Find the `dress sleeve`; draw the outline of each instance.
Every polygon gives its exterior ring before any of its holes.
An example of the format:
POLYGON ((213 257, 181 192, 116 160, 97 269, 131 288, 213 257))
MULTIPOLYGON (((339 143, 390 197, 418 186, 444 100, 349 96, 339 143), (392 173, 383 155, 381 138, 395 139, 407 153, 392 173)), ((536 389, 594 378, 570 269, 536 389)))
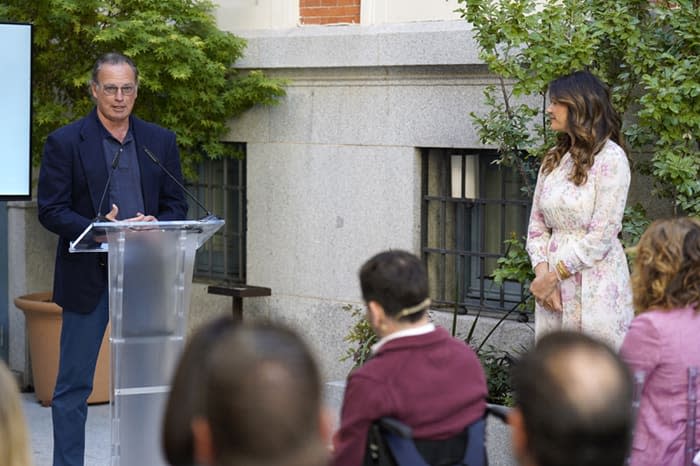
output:
POLYGON ((659 363, 660 359, 660 355, 661 343, 659 334, 651 319, 644 315, 635 318, 632 322, 629 330, 625 337, 622 345, 620 349, 620 355, 627 364, 632 374, 643 372, 647 378, 649 375, 659 363))
POLYGON ((531 263, 533 268, 538 264, 542 262, 547 262, 547 248, 551 234, 551 230, 545 223, 544 216, 540 206, 540 199, 545 177, 542 172, 542 168, 540 168, 534 194, 528 227, 526 249, 530 257, 531 263))
POLYGON ((617 146, 609 146, 597 155, 593 170, 595 170, 595 202, 592 216, 585 235, 569 249, 561 251, 561 257, 568 270, 573 274, 583 269, 591 267, 606 256, 615 242, 620 231, 630 183, 630 172, 629 163, 623 150, 617 146))

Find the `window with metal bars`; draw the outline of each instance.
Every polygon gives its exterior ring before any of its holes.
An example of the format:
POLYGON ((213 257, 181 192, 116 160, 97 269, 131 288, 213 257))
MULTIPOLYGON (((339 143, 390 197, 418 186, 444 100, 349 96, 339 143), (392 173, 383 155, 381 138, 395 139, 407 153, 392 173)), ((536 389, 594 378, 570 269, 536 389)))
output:
POLYGON ((519 238, 526 234, 531 202, 521 191, 522 183, 515 170, 495 164, 497 153, 492 150, 481 150, 421 148, 422 173, 421 251, 429 274, 431 296, 435 308, 443 307, 451 311, 457 306, 459 312, 482 311, 500 313, 510 310, 524 298, 522 285, 517 282, 506 282, 502 285, 496 284, 491 277, 499 259, 506 253, 504 241, 514 235, 519 238))
MULTIPOLYGON (((195 260, 194 279, 199 281, 216 282, 245 283, 246 219, 246 182, 245 157, 239 159, 223 158, 216 160, 206 160, 200 164, 198 181, 189 185, 191 190, 210 211, 225 219, 226 223, 218 232, 198 249, 195 260)), ((190 218, 200 218, 207 214, 189 199, 190 218)), ((245 154, 245 144, 235 143, 237 152, 245 154)))

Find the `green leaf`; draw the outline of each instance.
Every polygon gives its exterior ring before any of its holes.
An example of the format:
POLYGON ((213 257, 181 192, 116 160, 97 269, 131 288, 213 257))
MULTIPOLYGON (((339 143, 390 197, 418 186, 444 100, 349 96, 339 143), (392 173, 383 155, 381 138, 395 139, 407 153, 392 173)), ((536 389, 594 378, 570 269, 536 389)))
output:
POLYGON ((33 104, 34 123, 32 136, 33 160, 38 165, 44 141, 48 133, 89 112, 93 105, 88 94, 88 83, 92 66, 97 57, 107 51, 120 51, 135 60, 140 72, 139 93, 134 112, 138 116, 170 128, 178 135, 184 172, 190 179, 196 176, 195 165, 227 134, 229 122, 253 106, 275 104, 284 93, 284 81, 269 78, 260 72, 248 75, 255 78, 240 77, 233 64, 243 56, 246 41, 216 27, 213 3, 203 0, 47 0, 43 1, 5 0, 0 7, 0 17, 6 21, 34 23, 33 104))

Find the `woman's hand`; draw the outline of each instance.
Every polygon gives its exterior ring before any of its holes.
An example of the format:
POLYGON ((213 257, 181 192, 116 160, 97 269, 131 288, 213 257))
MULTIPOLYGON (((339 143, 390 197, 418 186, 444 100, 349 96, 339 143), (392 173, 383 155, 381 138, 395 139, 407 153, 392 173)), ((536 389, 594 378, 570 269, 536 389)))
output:
POLYGON ((561 301, 561 293, 558 285, 555 290, 545 300, 541 301, 541 304, 545 309, 559 312, 563 312, 563 307, 561 301))
POLYGON ((558 278, 555 272, 549 270, 549 265, 543 262, 539 264, 535 267, 535 272, 536 276, 530 286, 530 290, 538 303, 547 309, 558 311, 562 311, 561 297, 558 282, 558 278))

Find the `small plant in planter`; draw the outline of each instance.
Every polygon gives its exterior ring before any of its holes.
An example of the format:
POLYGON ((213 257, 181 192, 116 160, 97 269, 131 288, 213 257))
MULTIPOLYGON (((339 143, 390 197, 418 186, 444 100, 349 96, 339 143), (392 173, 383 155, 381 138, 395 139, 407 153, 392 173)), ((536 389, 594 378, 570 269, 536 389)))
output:
POLYGON ((515 281, 522 284, 524 291, 522 300, 506 312, 492 327, 478 345, 474 344, 473 337, 480 314, 476 314, 466 338, 465 342, 473 347, 479 358, 486 374, 488 389, 488 395, 487 399, 489 403, 512 406, 513 402, 510 375, 510 369, 517 360, 519 353, 523 352, 524 348, 515 352, 499 349, 487 343, 491 336, 508 317, 515 312, 520 313, 519 321, 528 322, 528 315, 534 313, 534 298, 529 291, 529 285, 534 277, 534 273, 525 246, 524 238, 520 239, 513 233, 509 239, 505 241, 506 249, 504 256, 498 259, 497 266, 492 275, 495 284, 501 285, 506 281, 515 281))
POLYGON ((510 371, 513 365, 517 360, 517 356, 508 351, 499 350, 491 345, 482 349, 477 353, 485 373, 487 382, 488 390, 487 402, 489 403, 507 406, 513 406, 513 396, 512 392, 510 371))
POLYGON ((530 260, 529 256, 525 248, 525 238, 517 238, 515 233, 511 233, 510 238, 505 240, 506 250, 504 256, 497 260, 497 266, 493 273, 493 279, 496 284, 500 285, 507 281, 515 281, 522 284, 524 291, 524 299, 516 308, 521 312, 525 312, 534 313, 535 301, 529 290, 529 286, 535 276, 530 260))
MULTIPOLYGON (((530 264, 529 256, 525 248, 525 241, 516 237, 515 233, 512 233, 510 238, 505 241, 506 249, 504 256, 497 260, 497 266, 492 275, 494 283, 500 285, 507 281, 514 281, 522 284, 523 290, 523 299, 501 316, 478 345, 473 345, 477 355, 481 352, 489 339, 502 323, 515 312, 519 313, 518 322, 529 322, 528 314, 534 314, 535 300, 529 290, 529 285, 534 278, 534 272, 530 264)), ((477 324, 481 315, 480 311, 475 314, 474 319, 465 340, 467 344, 472 344, 477 324)), ((456 334, 456 309, 453 321, 452 335, 456 334)))
POLYGON ((341 361, 353 360, 353 369, 362 365, 371 356, 371 347, 378 341, 377 337, 368 321, 365 317, 365 313, 363 309, 351 304, 343 305, 343 310, 350 312, 352 317, 356 319, 355 323, 348 334, 344 337, 344 341, 348 342, 350 346, 346 351, 345 355, 341 357, 341 361))

